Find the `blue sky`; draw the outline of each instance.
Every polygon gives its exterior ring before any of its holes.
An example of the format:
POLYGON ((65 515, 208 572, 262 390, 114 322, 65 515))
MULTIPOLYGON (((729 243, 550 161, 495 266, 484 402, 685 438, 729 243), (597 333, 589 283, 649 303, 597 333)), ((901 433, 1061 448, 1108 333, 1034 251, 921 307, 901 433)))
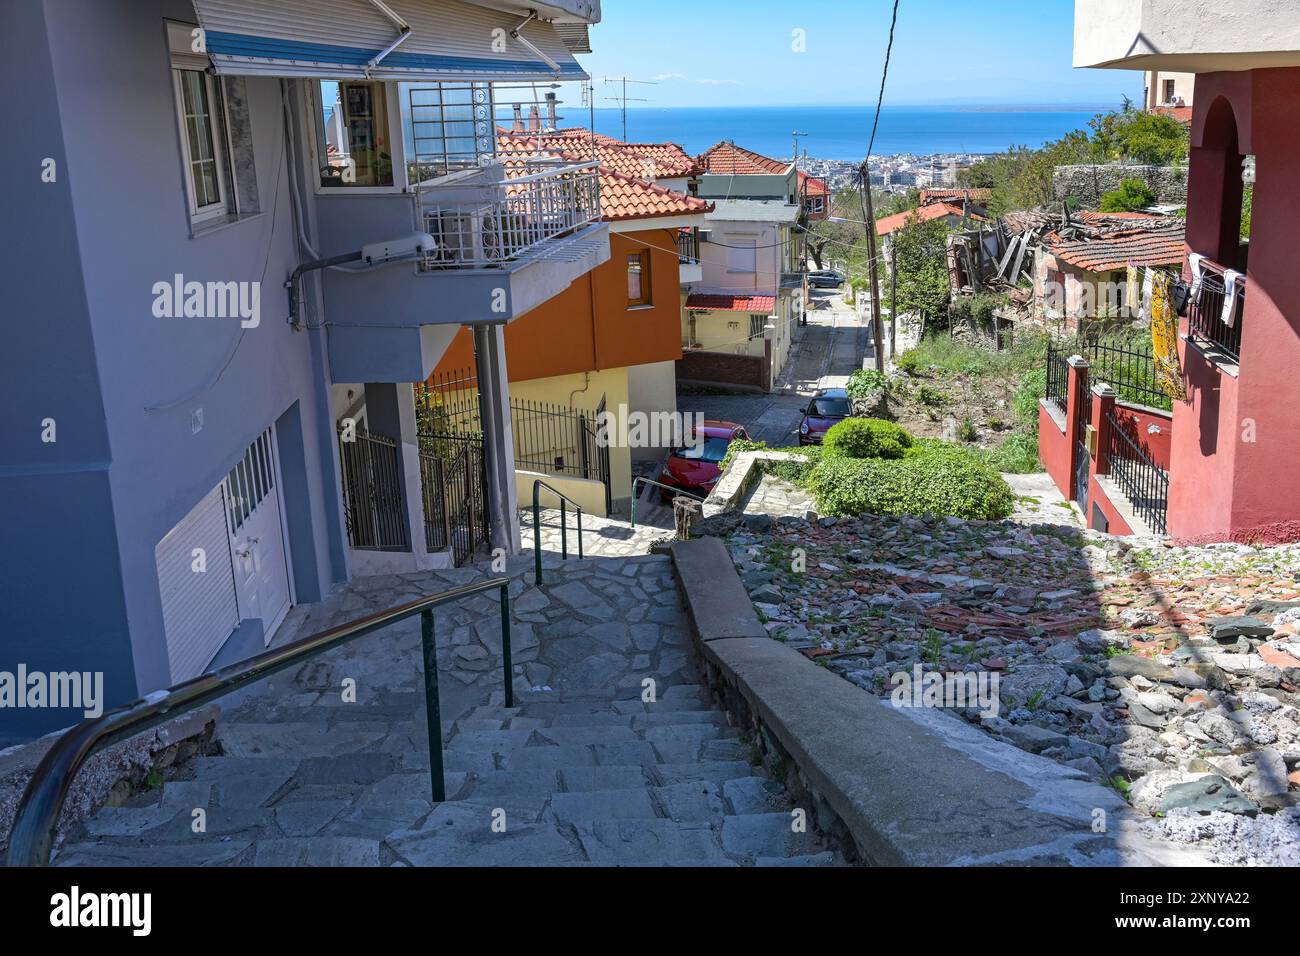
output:
MULTIPOLYGON (((818 103, 875 103, 886 42, 891 0, 603 0, 603 21, 591 30, 593 53, 579 57, 596 82, 597 106, 612 107, 617 88, 601 81, 609 75, 658 81, 654 86, 629 86, 628 94, 652 101, 632 106, 804 105, 818 103), (791 50, 794 30, 806 30, 806 53, 791 50)), ((1141 72, 1072 69, 1073 0, 901 0, 885 102, 894 105, 1023 105, 1072 104, 1118 106, 1123 94, 1140 98, 1143 82, 1141 72)), ((576 106, 578 94, 566 89, 560 98, 576 106)))

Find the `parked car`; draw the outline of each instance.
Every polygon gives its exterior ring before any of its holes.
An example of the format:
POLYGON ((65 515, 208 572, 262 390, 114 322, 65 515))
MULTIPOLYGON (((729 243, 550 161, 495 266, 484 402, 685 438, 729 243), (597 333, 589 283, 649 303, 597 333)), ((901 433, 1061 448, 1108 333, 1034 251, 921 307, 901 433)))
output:
POLYGON ((827 431, 838 422, 851 415, 851 402, 845 388, 831 388, 817 391, 809 404, 799 427, 799 445, 821 445, 827 431))
MULTIPOLYGON (((722 421, 707 420, 693 430, 687 445, 673 451, 668 457, 658 480, 664 484, 701 497, 707 496, 721 475, 720 463, 725 456, 730 442, 737 439, 749 439, 745 429, 738 424, 722 421)), ((664 502, 672 501, 673 493, 662 490, 664 502)))
POLYGON ((838 288, 844 285, 845 277, 841 272, 833 270, 817 270, 808 272, 808 283, 812 286, 822 288, 838 288))

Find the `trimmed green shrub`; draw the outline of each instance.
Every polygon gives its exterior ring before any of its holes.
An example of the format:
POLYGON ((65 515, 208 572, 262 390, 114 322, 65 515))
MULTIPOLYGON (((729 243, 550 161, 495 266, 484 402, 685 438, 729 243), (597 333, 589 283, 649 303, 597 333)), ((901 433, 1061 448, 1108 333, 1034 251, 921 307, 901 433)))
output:
POLYGON ((932 445, 921 452, 896 461, 827 456, 809 473, 806 484, 815 496, 820 510, 828 514, 847 515, 866 513, 882 515, 919 514, 928 513, 969 519, 994 520, 1007 517, 1013 512, 1014 494, 997 472, 964 451, 947 446, 932 445))
POLYGON ((826 456, 839 456, 865 459, 870 458, 899 459, 903 457, 907 448, 913 444, 913 437, 897 424, 883 419, 847 418, 830 428, 822 441, 826 456))

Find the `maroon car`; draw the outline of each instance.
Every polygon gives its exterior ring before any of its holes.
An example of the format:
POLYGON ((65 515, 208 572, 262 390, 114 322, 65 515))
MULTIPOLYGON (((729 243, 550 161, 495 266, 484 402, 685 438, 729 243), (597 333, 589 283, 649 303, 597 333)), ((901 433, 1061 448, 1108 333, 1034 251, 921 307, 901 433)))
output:
MULTIPOLYGON (((749 439, 744 428, 734 423, 719 421, 706 421, 692 431, 690 443, 673 451, 669 456, 658 480, 662 483, 701 497, 707 496, 721 475, 720 463, 725 456, 730 442, 736 439, 749 439)), ((663 499, 670 502, 672 495, 669 491, 662 491, 663 499)))
POLYGON ((833 426, 851 414, 851 404, 846 390, 841 387, 816 391, 799 426, 799 445, 822 444, 826 432, 833 426))

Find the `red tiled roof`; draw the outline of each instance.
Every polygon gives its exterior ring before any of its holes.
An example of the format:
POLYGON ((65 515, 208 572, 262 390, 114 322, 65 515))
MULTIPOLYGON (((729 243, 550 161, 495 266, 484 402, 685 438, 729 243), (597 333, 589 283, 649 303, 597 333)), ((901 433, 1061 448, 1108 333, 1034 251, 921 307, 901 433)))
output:
POLYGON ((991 190, 987 188, 971 188, 967 189, 953 188, 943 188, 937 189, 930 188, 920 190, 919 201, 922 206, 935 202, 950 202, 955 200, 968 199, 974 202, 982 202, 988 200, 991 195, 991 190))
POLYGON ((772 295, 728 294, 709 294, 695 293, 688 296, 685 306, 686 309, 730 311, 770 314, 774 312, 776 307, 776 297, 772 295))
POLYGON ((1043 238, 1044 249, 1069 265, 1091 272, 1100 272, 1122 269, 1129 265, 1151 267, 1180 265, 1185 257, 1185 224, 1182 219, 1135 213, 1080 213, 1075 216, 1093 234, 1082 236, 1062 237, 1059 232, 1051 232, 1043 238))
POLYGON ((696 161, 703 170, 708 173, 726 175, 763 175, 786 172, 790 165, 736 145, 732 142, 722 141, 698 156, 696 161))
POLYGON ((567 128, 550 132, 536 133, 499 131, 499 135, 549 151, 562 152, 575 158, 591 159, 594 151, 595 157, 602 165, 627 175, 642 179, 671 178, 695 175, 699 168, 682 147, 674 143, 624 143, 610 136, 578 128, 567 128))
MULTIPOLYGON (((966 214, 960 207, 944 202, 937 202, 880 219, 876 221, 877 235, 886 236, 914 221, 929 221, 950 216, 961 217, 966 214)), ((969 218, 976 221, 986 221, 985 217, 970 212, 969 218)))
POLYGON ((831 191, 826 182, 800 170, 798 174, 801 192, 808 196, 829 196, 831 191))
POLYGON ((1171 117, 1180 123, 1188 125, 1192 122, 1193 112, 1193 108, 1189 106, 1177 107, 1168 107, 1160 106, 1154 108, 1152 112, 1157 114, 1171 117))
MULTIPOLYGON (((643 162, 628 154, 620 153, 620 143, 597 133, 597 158, 599 165, 601 211, 604 221, 620 221, 681 215, 702 214, 714 210, 714 205, 703 200, 665 189, 644 180, 636 174, 648 172, 643 162), (615 168, 606 163, 607 159, 621 167, 615 168)), ((575 162, 590 161, 591 139, 578 139, 575 132, 566 130, 564 136, 544 134, 540 138, 535 134, 514 134, 503 131, 498 132, 498 152, 509 167, 518 159, 531 155, 551 155, 575 162)))

